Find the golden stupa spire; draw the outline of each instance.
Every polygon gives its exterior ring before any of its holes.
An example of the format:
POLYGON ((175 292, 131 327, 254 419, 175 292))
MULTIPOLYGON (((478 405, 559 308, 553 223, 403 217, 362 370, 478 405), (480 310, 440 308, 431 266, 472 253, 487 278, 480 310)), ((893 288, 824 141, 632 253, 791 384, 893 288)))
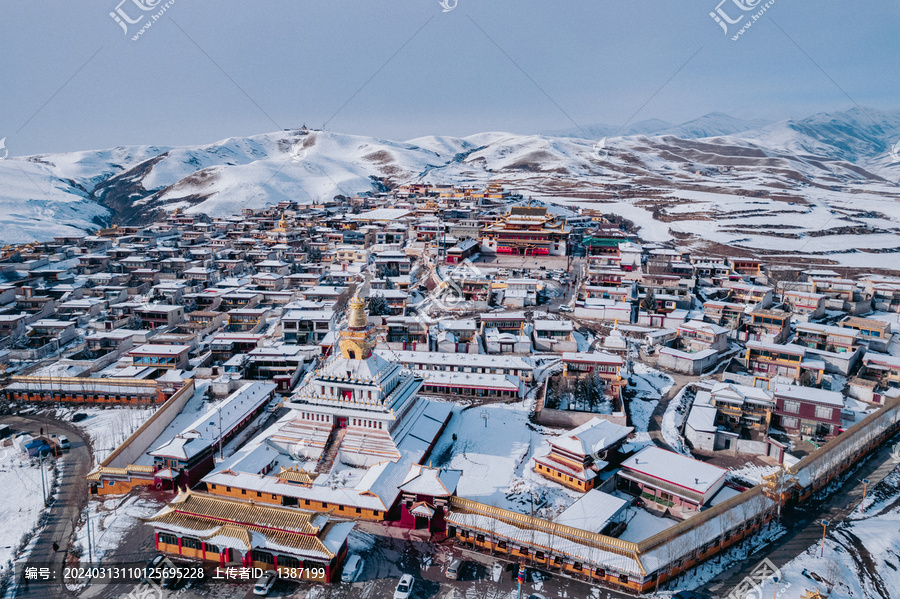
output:
POLYGON ((348 326, 352 329, 365 329, 368 325, 368 321, 365 309, 364 301, 360 298, 358 289, 350 303, 350 312, 348 322, 348 326))
POLYGON ((348 328, 340 333, 339 347, 344 358, 351 359, 366 359, 371 355, 375 342, 373 337, 374 331, 369 325, 364 301, 357 291, 350 303, 350 311, 348 319, 348 328))

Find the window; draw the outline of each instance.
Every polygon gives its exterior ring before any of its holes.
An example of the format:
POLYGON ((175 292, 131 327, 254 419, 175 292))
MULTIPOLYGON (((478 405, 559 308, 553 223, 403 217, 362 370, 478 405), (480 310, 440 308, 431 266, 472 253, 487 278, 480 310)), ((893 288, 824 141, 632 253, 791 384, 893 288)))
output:
POLYGON ((799 413, 800 409, 800 402, 793 400, 784 400, 784 411, 788 413, 799 413))
POLYGON ((211 490, 215 490, 216 489, 216 485, 214 484, 210 484, 210 488, 211 490))
POLYGON ((246 489, 241 489, 241 493, 242 495, 246 495, 246 489))
POLYGON ((231 492, 231 488, 230 486, 226 486, 226 492, 231 492))
POLYGON ((816 406, 815 411, 815 417, 821 419, 827 420, 831 420, 833 415, 833 408, 828 406, 816 406))
POLYGON ((219 553, 221 552, 219 547, 218 546, 206 543, 205 546, 205 551, 209 553, 219 553))
POLYGON ((201 549, 201 543, 199 539, 192 538, 188 537, 182 537, 182 547, 192 549, 201 549))
POLYGON ((798 419, 794 417, 784 417, 780 420, 782 424, 785 428, 796 429, 798 425, 798 419))
POLYGON ((261 497, 262 495, 263 494, 259 491, 256 492, 257 497, 261 497))
POLYGON ((158 533, 158 542, 161 544, 177 545, 178 541, 177 536, 166 533, 158 533))
POLYGON ((361 508, 357 508, 359 507, 355 508, 355 513, 360 514, 361 514, 361 508))

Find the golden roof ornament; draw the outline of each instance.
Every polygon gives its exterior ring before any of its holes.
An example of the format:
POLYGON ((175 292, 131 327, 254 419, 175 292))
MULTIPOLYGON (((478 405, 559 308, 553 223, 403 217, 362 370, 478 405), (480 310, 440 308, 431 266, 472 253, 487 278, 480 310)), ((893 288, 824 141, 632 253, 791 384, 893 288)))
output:
POLYGON ((350 302, 350 313, 348 319, 348 328, 340 333, 340 339, 338 345, 344 358, 353 359, 366 359, 370 357, 375 343, 373 338, 374 330, 369 326, 364 302, 357 291, 354 297, 350 302))
POLYGON ((359 296, 358 290, 350 303, 349 327, 353 329, 363 329, 368 326, 368 322, 364 304, 364 301, 359 296))

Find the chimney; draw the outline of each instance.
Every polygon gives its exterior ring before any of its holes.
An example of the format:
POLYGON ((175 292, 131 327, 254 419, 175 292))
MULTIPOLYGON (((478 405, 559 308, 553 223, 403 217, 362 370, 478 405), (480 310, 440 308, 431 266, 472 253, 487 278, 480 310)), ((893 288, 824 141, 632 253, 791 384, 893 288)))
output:
POLYGON ((695 485, 699 485, 699 479, 697 478, 695 478, 695 485))
POLYGON ((29 298, 33 297, 33 287, 29 286, 23 286, 22 288, 23 294, 25 298, 29 298))

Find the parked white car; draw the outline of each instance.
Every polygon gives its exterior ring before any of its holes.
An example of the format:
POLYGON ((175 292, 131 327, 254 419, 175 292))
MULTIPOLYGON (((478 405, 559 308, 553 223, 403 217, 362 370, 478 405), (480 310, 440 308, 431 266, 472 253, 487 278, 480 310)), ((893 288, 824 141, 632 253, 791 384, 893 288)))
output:
POLYGON ((410 574, 406 574, 401 577, 394 594, 394 599, 408 599, 411 597, 414 585, 414 579, 410 574))

